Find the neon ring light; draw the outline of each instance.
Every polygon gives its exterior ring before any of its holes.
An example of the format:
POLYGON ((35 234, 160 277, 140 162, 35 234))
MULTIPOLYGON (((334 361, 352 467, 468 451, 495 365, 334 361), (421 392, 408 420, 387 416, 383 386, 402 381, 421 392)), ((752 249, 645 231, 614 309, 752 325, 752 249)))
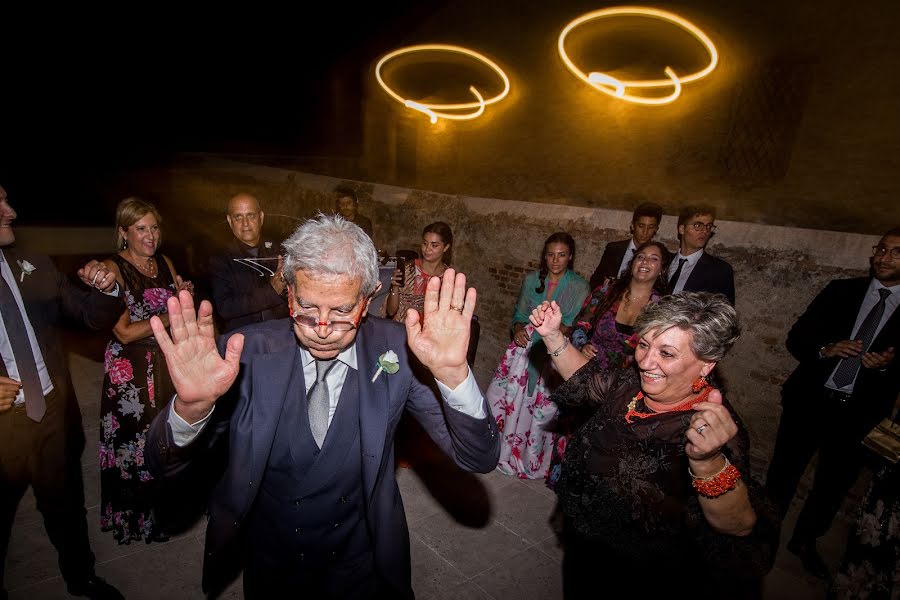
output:
POLYGON ((597 10, 583 15, 570 22, 562 31, 558 40, 558 51, 563 61, 572 73, 592 87, 608 95, 637 104, 656 105, 671 103, 680 96, 683 84, 699 80, 705 77, 714 70, 718 62, 718 54, 714 45, 707 35, 694 24, 675 14, 654 8, 635 6, 623 6, 597 10), (569 33, 588 21, 619 16, 635 16, 659 19, 674 24, 689 33, 703 45, 709 54, 709 64, 701 70, 687 75, 679 75, 668 65, 664 71, 668 78, 662 79, 634 80, 622 80, 601 72, 585 73, 574 64, 565 51, 565 40, 569 33), (670 94, 660 97, 649 97, 628 93, 628 88, 669 88, 673 88, 670 94))
POLYGON ((467 120, 476 118, 484 113, 485 106, 499 102, 509 94, 510 84, 508 77, 498 65, 486 57, 476 52, 463 47, 440 44, 424 44, 400 48, 385 55, 378 62, 375 69, 375 76, 380 86, 392 97, 407 107, 423 113, 429 117, 432 124, 436 123, 439 118, 454 120, 467 120), (504 87, 500 93, 486 100, 476 87, 470 85, 469 90, 476 100, 471 102, 442 104, 436 103, 424 103, 402 97, 387 85, 381 74, 382 67, 389 61, 402 55, 425 51, 433 51, 459 53, 474 59, 490 67, 503 81, 504 87), (463 113, 451 111, 472 111, 463 113))

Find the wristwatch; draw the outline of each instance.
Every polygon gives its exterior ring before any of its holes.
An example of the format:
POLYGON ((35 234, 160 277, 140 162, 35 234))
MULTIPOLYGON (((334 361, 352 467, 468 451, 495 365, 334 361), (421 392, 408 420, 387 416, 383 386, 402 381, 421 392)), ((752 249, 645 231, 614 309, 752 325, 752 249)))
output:
POLYGON ((830 344, 826 344, 819 349, 818 354, 818 358, 821 359, 825 359, 827 358, 824 354, 825 349, 829 346, 830 346, 830 344))

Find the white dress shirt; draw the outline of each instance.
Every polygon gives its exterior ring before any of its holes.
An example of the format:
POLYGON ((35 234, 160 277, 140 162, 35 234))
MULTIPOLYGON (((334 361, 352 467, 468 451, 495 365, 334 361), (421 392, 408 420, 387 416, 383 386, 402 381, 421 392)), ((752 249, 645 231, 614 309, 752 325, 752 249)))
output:
MULTIPOLYGON (((35 335, 34 331, 26 312, 18 286, 18 281, 8 263, 5 256, 0 256, 0 273, 10 288, 22 316, 37 368, 44 397, 53 391, 54 387, 51 381, 48 370, 35 335)), ((0 314, 0 350, 9 378, 19 381, 19 373, 8 336, 5 324, 0 314)), ((21 405, 25 402, 23 389, 20 388, 14 401, 15 405, 21 405)))
MULTIPOLYGON (((849 339, 854 340, 864 320, 871 310, 880 300, 881 296, 878 290, 887 289, 891 291, 885 302, 885 310, 872 338, 874 340, 900 304, 900 284, 887 288, 878 279, 873 278, 867 290, 849 339)), ((852 392, 855 384, 855 379, 849 384, 841 388, 837 388, 833 378, 842 361, 838 361, 838 365, 833 370, 826 383, 826 387, 848 393, 852 392)))
POLYGON ((636 246, 632 237, 626 249, 621 263, 617 272, 617 277, 621 277, 624 271, 626 270, 629 263, 632 259, 636 250, 636 246))
MULTIPOLYGON (((448 406, 479 420, 485 417, 483 398, 470 368, 467 379, 456 388, 452 390, 441 382, 437 382, 442 397, 448 406)), ((328 384, 330 405, 328 422, 329 426, 336 410, 345 379, 350 369, 357 371, 357 359, 355 343, 336 356, 337 363, 328 373, 325 380, 328 384)), ((189 424, 174 411, 174 400, 170 403, 168 421, 173 433, 173 438, 177 446, 182 447, 188 444, 203 430, 213 411, 195 423, 189 424)), ((316 380, 316 361, 307 350, 301 347, 300 352, 307 394, 316 380)), ((390 377, 390 374, 382 373, 379 377, 390 377)))
POLYGON ((682 291, 691 273, 703 254, 703 250, 697 251, 687 256, 682 255, 680 249, 670 264, 668 272, 668 279, 673 276, 681 259, 687 260, 683 267, 678 280, 672 288, 673 292, 682 291))

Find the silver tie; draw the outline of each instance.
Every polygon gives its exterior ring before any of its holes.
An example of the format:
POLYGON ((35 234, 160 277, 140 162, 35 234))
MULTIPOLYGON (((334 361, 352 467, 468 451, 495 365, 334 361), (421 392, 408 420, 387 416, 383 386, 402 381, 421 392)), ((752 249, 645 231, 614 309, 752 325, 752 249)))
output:
POLYGON ((326 376, 338 361, 334 359, 327 361, 316 359, 316 379, 307 396, 308 404, 308 418, 311 431, 318 447, 321 448, 327 433, 330 404, 330 396, 326 376))

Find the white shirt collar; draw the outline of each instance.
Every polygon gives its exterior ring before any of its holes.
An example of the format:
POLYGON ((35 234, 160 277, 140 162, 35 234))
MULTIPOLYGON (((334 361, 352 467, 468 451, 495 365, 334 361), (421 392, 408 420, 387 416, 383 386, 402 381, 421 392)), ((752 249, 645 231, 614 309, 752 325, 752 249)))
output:
MULTIPOLYGON (((356 344, 357 340, 355 339, 353 344, 339 354, 336 358, 343 363, 352 369, 357 370, 357 363, 356 344)), ((305 347, 300 346, 301 359, 302 365, 304 368, 314 361, 314 358, 305 347)))
POLYGON ((687 256, 682 255, 680 250, 680 248, 672 262, 672 264, 677 265, 679 260, 684 259, 688 261, 686 265, 694 266, 697 263, 704 252, 702 249, 687 256))

